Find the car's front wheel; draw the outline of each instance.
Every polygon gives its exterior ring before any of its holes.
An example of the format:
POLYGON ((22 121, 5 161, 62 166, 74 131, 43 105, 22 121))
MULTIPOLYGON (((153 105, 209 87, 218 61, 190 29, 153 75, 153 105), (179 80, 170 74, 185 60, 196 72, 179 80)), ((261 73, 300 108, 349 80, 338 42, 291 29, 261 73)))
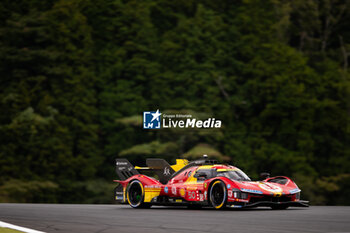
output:
POLYGON ((222 209, 226 207, 227 195, 227 191, 224 182, 217 180, 211 185, 209 195, 209 200, 211 205, 216 209, 222 209))
POLYGON ((150 204, 148 203, 144 203, 144 188, 142 184, 139 180, 133 180, 129 185, 127 191, 127 200, 130 206, 134 208, 149 208, 150 206, 150 204))

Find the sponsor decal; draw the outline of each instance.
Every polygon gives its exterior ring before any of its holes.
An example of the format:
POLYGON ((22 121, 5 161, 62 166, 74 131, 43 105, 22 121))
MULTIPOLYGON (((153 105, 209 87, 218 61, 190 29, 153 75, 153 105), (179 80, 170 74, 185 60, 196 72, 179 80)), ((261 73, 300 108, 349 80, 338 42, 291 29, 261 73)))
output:
POLYGON ((248 189, 242 188, 241 187, 241 191, 246 192, 259 194, 263 194, 263 192, 259 190, 248 189))
POLYGON ((282 192, 282 188, 274 184, 270 183, 259 183, 259 187, 267 191, 274 193, 278 192, 282 192))
POLYGON ((161 122, 160 118, 161 114, 158 109, 157 111, 151 111, 143 112, 143 128, 146 129, 160 129, 161 127, 161 122))
POLYGON ((199 200, 200 198, 200 201, 204 201, 204 197, 203 194, 200 194, 199 198, 200 196, 199 200))
POLYGON ((162 187, 158 185, 145 185, 145 188, 154 188, 158 189, 162 187))
POLYGON ((165 193, 168 193, 168 187, 165 187, 164 190, 165 193))
POLYGON ((205 199, 207 196, 207 191, 205 191, 204 193, 205 199))
POLYGON ((180 191, 180 196, 184 197, 185 196, 185 192, 184 188, 181 188, 180 191))
POLYGON ((127 165, 129 163, 125 162, 116 162, 116 165, 127 165))
POLYGON ((204 183, 204 188, 207 188, 207 183, 204 183))
POLYGON ((289 191, 291 193, 289 194, 294 194, 299 192, 302 191, 298 188, 294 188, 296 189, 293 189, 289 191))
POLYGON ((227 184, 227 185, 228 190, 231 186, 230 184, 227 184))
POLYGON ((124 193, 122 192, 116 192, 116 200, 123 200, 123 197, 124 193))
POLYGON ((236 199, 236 201, 240 202, 244 202, 248 203, 249 201, 248 200, 240 199, 236 199))
POLYGON ((169 167, 165 167, 164 170, 163 175, 168 176, 170 175, 170 171, 169 167))
POLYGON ((174 186, 172 186, 172 194, 175 195, 176 195, 177 191, 176 193, 176 187, 174 186))
POLYGON ((228 197, 232 197, 232 190, 228 190, 228 197))

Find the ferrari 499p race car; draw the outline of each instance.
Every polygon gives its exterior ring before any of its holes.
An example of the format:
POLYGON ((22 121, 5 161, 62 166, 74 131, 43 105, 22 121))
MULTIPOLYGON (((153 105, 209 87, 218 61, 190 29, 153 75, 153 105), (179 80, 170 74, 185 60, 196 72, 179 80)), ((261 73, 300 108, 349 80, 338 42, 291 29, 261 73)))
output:
POLYGON ((251 181, 246 174, 236 167, 229 165, 220 164, 205 157, 202 159, 190 162, 185 159, 177 159, 176 164, 171 166, 164 159, 146 159, 147 167, 134 167, 127 159, 116 159, 116 171, 120 180, 113 180, 119 184, 115 189, 115 201, 122 203, 127 203, 134 208, 147 208, 153 205, 186 205, 190 207, 197 208, 204 206, 211 206, 217 209, 222 209, 228 207, 244 208, 264 206, 274 209, 285 209, 291 206, 308 207, 308 201, 304 201, 300 200, 300 190, 296 184, 289 178, 284 176, 270 177, 266 177, 261 181, 251 181), (153 171, 159 179, 154 178, 141 173, 138 171, 153 171))

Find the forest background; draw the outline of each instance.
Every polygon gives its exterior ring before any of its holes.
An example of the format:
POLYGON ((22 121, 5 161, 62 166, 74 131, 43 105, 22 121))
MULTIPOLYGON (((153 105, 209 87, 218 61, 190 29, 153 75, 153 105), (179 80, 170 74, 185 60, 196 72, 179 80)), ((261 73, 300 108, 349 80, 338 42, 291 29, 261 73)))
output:
POLYGON ((285 175, 294 179, 302 190, 302 198, 310 200, 311 204, 350 205, 350 154, 349 145, 350 85, 349 66, 350 44, 350 1, 330 0, 179 0, 175 1, 159 0, 1 0, 0 6, 0 202, 101 203, 112 203, 115 174, 115 157, 128 158, 134 165, 142 165, 148 157, 164 158, 173 163, 176 158, 194 159, 206 154, 223 162, 229 162, 242 169, 253 179, 258 179, 259 172, 269 172, 273 175, 285 175), (142 112, 158 110, 164 113, 178 113, 191 114, 199 119, 211 117, 222 120, 223 126, 219 129, 174 129, 146 130, 142 128, 142 112))

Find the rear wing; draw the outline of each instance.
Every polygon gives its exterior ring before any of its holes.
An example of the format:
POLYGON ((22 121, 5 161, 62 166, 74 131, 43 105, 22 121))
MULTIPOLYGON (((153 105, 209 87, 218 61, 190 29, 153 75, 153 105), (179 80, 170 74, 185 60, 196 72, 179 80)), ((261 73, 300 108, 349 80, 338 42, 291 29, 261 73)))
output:
POLYGON ((120 180, 125 180, 132 176, 139 174, 140 174, 134 167, 127 159, 116 159, 116 172, 120 180))
POLYGON ((159 180, 162 184, 166 184, 169 180, 172 174, 175 173, 175 172, 168 162, 167 162, 163 159, 147 159, 146 162, 147 166, 155 172, 159 179, 159 180))
POLYGON ((116 172, 120 180, 125 180, 132 176, 139 174, 140 174, 138 170, 147 170, 154 171, 158 177, 160 182, 164 184, 166 184, 174 173, 182 168, 188 164, 188 160, 184 159, 177 159, 175 165, 169 165, 169 163, 163 159, 146 159, 146 161, 147 167, 137 167, 139 166, 134 167, 127 159, 116 159, 116 172))

